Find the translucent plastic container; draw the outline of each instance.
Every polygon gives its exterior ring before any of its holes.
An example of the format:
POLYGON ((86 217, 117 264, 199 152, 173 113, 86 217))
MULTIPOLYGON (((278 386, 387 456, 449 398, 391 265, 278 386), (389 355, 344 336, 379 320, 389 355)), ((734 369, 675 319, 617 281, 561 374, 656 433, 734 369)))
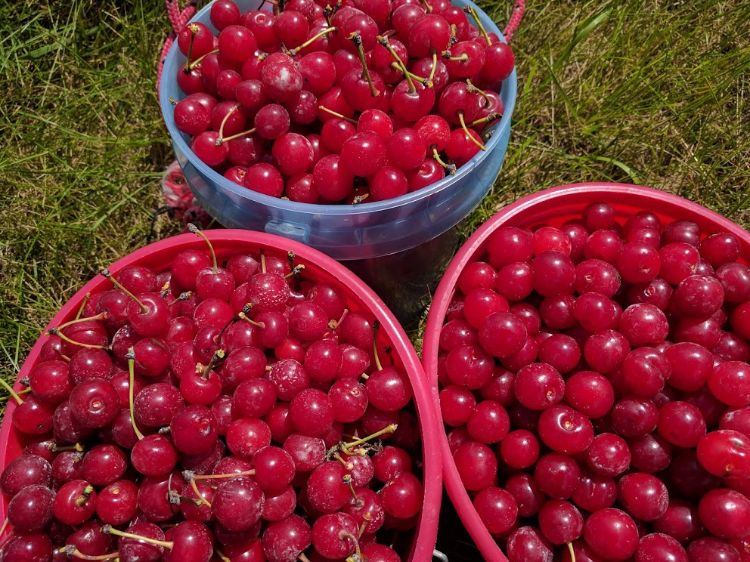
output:
MULTIPOLYGON (((305 265, 305 277, 320 280, 340 290, 350 310, 370 314, 379 322, 383 335, 389 342, 395 356, 399 358, 412 386, 422 441, 422 465, 424 485, 424 499, 408 560, 415 562, 425 562, 431 560, 436 541, 442 493, 440 433, 430 389, 416 353, 403 329, 390 311, 369 287, 342 265, 317 251, 301 244, 272 235, 241 230, 214 230, 205 232, 213 244, 219 260, 232 254, 263 249, 267 255, 285 255, 290 250, 296 254, 296 263, 305 265)), ((158 272, 164 270, 178 253, 187 249, 205 250, 205 243, 194 234, 183 234, 144 247, 112 264, 109 269, 114 276, 125 267, 137 264, 147 266, 158 272)), ((110 289, 112 284, 101 275, 97 275, 75 294, 54 317, 44 331, 73 319, 89 293, 95 293, 110 289)), ((0 430, 0 471, 22 452, 23 444, 12 424, 12 415, 16 405, 13 400, 9 400, 0 430)), ((46 337, 42 336, 33 347, 18 374, 18 380, 24 379, 38 362, 46 337)), ((0 521, 6 519, 8 499, 3 496, 0 500, 0 521)), ((23 387, 18 381, 14 387, 20 391, 23 387)))
MULTIPOLYGON (((440 332, 449 306, 453 298, 458 278, 465 267, 483 253, 486 239, 501 226, 515 226, 531 228, 544 225, 560 226, 570 220, 580 218, 585 207, 592 202, 606 202, 614 208, 620 221, 641 210, 651 211, 664 221, 687 220, 696 222, 704 233, 725 231, 733 233, 741 241, 743 258, 750 256, 750 233, 731 221, 704 207, 677 196, 650 188, 624 184, 602 183, 570 184, 549 189, 524 197, 504 208, 480 227, 461 248, 446 271, 436 291, 429 313, 424 337, 423 364, 433 387, 433 395, 438 413, 440 408, 438 393, 437 370, 440 332)), ((441 430, 444 477, 448 494, 459 516, 485 560, 496 562, 508 562, 499 546, 484 526, 461 480, 450 451, 445 433, 441 430)))
MULTIPOLYGON (((175 125, 170 100, 184 98, 174 77, 184 59, 175 43, 166 57, 160 88, 160 104, 176 155, 194 195, 202 206, 223 225, 230 228, 242 228, 278 234, 307 244, 339 260, 361 260, 393 254, 414 248, 439 236, 452 228, 472 211, 491 188, 499 172, 505 156, 511 131, 511 118, 515 104, 517 85, 515 70, 504 82, 501 95, 505 112, 487 143, 487 149, 476 156, 455 174, 419 191, 386 201, 353 205, 317 205, 292 202, 264 195, 235 184, 200 161, 189 147, 188 137, 179 132, 175 125)), ((494 22, 480 9, 481 21, 487 30, 503 36, 494 22)), ((209 4, 193 17, 210 27, 209 4)), ((243 11, 258 6, 258 0, 236 0, 243 11)), ((477 7, 468 0, 454 0, 455 5, 477 7)))

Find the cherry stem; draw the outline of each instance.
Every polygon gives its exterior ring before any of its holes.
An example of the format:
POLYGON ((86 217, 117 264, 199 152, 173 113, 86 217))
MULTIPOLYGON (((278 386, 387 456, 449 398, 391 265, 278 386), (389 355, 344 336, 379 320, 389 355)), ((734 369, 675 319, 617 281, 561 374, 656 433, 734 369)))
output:
POLYGON ((333 319, 329 321, 328 326, 330 329, 334 330, 341 324, 348 314, 349 310, 345 308, 338 320, 333 319))
MULTIPOLYGON (((209 362, 206 366, 201 368, 201 375, 204 380, 207 380, 209 375, 210 371, 214 369, 218 363, 224 359, 226 354, 224 349, 218 349, 212 356, 209 362)), ((198 368, 196 366, 196 371, 198 368)))
POLYGON ((85 554, 78 550, 75 545, 66 545, 55 550, 56 554, 63 554, 68 557, 79 558, 77 559, 96 561, 107 560, 111 560, 119 556, 118 552, 100 555, 91 555, 85 554))
POLYGON ((379 437, 383 435, 395 433, 399 425, 394 423, 389 425, 378 431, 368 436, 361 438, 349 443, 341 443, 341 450, 348 455, 352 448, 370 441, 379 437))
POLYGON ((291 268, 294 268, 295 264, 296 256, 295 252, 291 250, 287 252, 287 260, 291 268))
POLYGON ((108 524, 101 527, 101 531, 105 534, 110 534, 124 538, 128 538, 171 550, 174 544, 173 542, 163 541, 118 530, 108 524))
POLYGON ((191 298, 192 294, 192 291, 187 291, 180 293, 180 294, 174 301, 169 304, 170 307, 179 302, 187 301, 187 300, 191 298))
POLYGON ((76 321, 77 320, 81 317, 88 302, 90 300, 91 294, 92 293, 88 292, 83 296, 82 302, 79 308, 75 317, 76 321))
POLYGON ((226 114, 223 118, 220 125, 218 133, 218 137, 215 143, 216 146, 220 146, 226 141, 231 139, 225 139, 223 133, 225 125, 229 118, 233 113, 239 109, 239 104, 235 104, 228 110, 226 114))
POLYGON ((187 227, 190 232, 202 238, 208 247, 212 260, 214 274, 218 272, 218 264, 216 254, 213 246, 207 235, 194 224, 192 223, 188 223, 187 227))
POLYGON ((203 55, 188 65, 188 64, 185 65, 185 69, 187 73, 188 72, 194 68, 207 57, 210 55, 218 53, 219 52, 218 48, 203 55))
POLYGON ((341 539, 345 538, 349 540, 354 544, 355 550, 355 556, 351 556, 346 558, 346 562, 356 562, 362 560, 362 556, 359 544, 358 538, 353 535, 344 529, 339 532, 339 538, 341 539))
MULTIPOLYGON (((102 312, 93 316, 82 318, 80 316, 76 316, 76 318, 67 322, 61 324, 53 329, 49 330, 50 334, 54 329, 57 332, 73 325, 84 322, 90 321, 94 321, 105 320, 108 316, 107 312, 102 312)), ((85 301, 81 309, 85 306, 85 301)), ((87 293, 89 296, 91 294, 87 293)))
POLYGON ((261 271, 262 273, 266 273, 267 271, 265 254, 263 250, 260 251, 261 265, 261 271))
POLYGON ((373 327, 373 333, 374 331, 373 340, 373 354, 375 362, 376 368, 379 372, 383 369, 382 364, 380 360, 379 355, 377 343, 377 338, 379 330, 379 323, 376 321, 373 327))
POLYGON ((443 161, 436 147, 434 145, 432 148, 432 154, 434 159, 439 165, 445 169, 452 175, 456 173, 456 168, 455 164, 451 163, 447 163, 443 161))
POLYGON ((107 279, 117 288, 123 292, 127 296, 139 305, 142 313, 146 313, 149 310, 147 306, 130 291, 125 287, 116 279, 112 275, 110 271, 106 268, 101 271, 101 275, 107 279))
POLYGON ((426 1, 428 0, 420 0, 420 2, 423 6, 427 13, 431 13, 433 9, 431 5, 426 1))
POLYGON ((369 379, 369 375, 365 373, 362 373, 359 377, 366 381, 367 380, 369 379))
POLYGON ((256 127, 231 135, 227 137, 221 138, 216 140, 216 146, 220 146, 222 143, 231 141, 246 136, 251 135, 256 132, 256 127))
POLYGON ((294 56, 304 49, 312 44, 323 36, 333 32, 337 29, 335 26, 331 26, 324 29, 298 46, 294 48, 289 50, 289 55, 294 56))
POLYGON ((492 44, 490 37, 481 21, 477 12, 472 6, 467 6, 463 9, 474 19, 481 34, 489 46, 492 44))
POLYGON ((459 119, 460 123, 468 138, 478 147, 482 150, 486 152, 486 146, 480 141, 473 136, 470 131, 465 122, 463 112, 459 112, 459 119))
POLYGON ((482 118, 474 120, 471 124, 472 127, 485 124, 495 120, 501 117, 501 113, 493 112, 482 118))
POLYGON ((355 489, 353 485, 353 480, 351 474, 345 474, 343 478, 344 483, 349 489, 355 502, 359 502, 359 498, 356 493, 355 489))
POLYGON ((470 79, 466 79, 467 89, 468 93, 478 93, 487 103, 491 103, 492 100, 487 92, 479 88, 472 83, 470 79))
POLYGON ((294 267, 291 272, 285 275, 284 278, 287 279, 298 276, 305 268, 305 264, 299 264, 295 266, 294 267))
POLYGON ((348 117, 329 108, 325 106, 319 105, 318 109, 328 114, 356 125, 358 123, 355 119, 348 117))
POLYGON ((222 562, 231 562, 230 558, 229 558, 220 551, 216 549, 216 553, 222 562))
POLYGON ((348 37, 355 44, 360 61, 363 67, 362 77, 367 81, 372 97, 376 97, 380 95, 374 84, 367 64, 365 52, 363 45, 361 36, 359 32, 355 31, 348 37))
POLYGON ((433 51, 432 58, 432 65, 430 74, 428 79, 431 83, 432 82, 436 73, 437 67, 437 53, 433 51))
POLYGON ((341 457, 337 451, 333 456, 333 458, 339 462, 349 471, 350 471, 354 468, 352 463, 349 462, 341 457))
POLYGON ((23 404, 23 400, 20 398, 19 393, 14 390, 4 379, 0 378, 0 385, 6 389, 10 395, 16 402, 19 405, 23 404))
POLYGON ((186 68, 189 68, 191 61, 193 48, 195 37, 198 31, 199 31, 199 27, 195 24, 189 24, 188 28, 191 34, 186 57, 186 68))
MULTIPOLYGON (((25 395, 31 393, 31 389, 30 388, 26 388, 26 389, 20 391, 16 391, 19 396, 25 395)), ((8 396, 7 396, 2 397, 7 400, 8 396)))
POLYGON ((387 37, 382 36, 378 36, 377 41, 387 49, 396 62, 408 83, 410 93, 416 93, 416 88, 413 81, 412 76, 400 56, 395 50, 395 49, 390 43, 387 37))
POLYGON ((571 560, 571 562, 576 562, 576 558, 575 553, 573 546, 571 542, 568 542, 567 545, 571 560))
MULTIPOLYGON (((405 75, 412 79, 417 81, 427 88, 433 87, 433 83, 427 78, 422 77, 412 72, 407 70, 405 75)), ((398 62, 395 61, 391 63, 391 67, 404 75, 404 70, 398 62)))
POLYGON ((330 5, 326 5, 323 12, 325 20, 326 20, 328 26, 332 26, 332 21, 331 19, 334 13, 335 13, 334 8, 330 5))
POLYGON ((469 60, 469 56, 467 53, 463 53, 463 54, 457 57, 452 56, 448 53, 445 58, 446 58, 451 61, 458 62, 466 62, 469 60))
POLYGON ((48 331, 48 335, 56 335, 62 340, 72 345, 90 349, 107 349, 107 346, 96 344, 88 344, 74 340, 70 338, 66 335, 61 332, 59 332, 57 328, 53 328, 48 331))
POLYGON ((129 408, 131 425, 138 439, 143 440, 144 436, 137 426, 134 413, 134 398, 135 376, 135 357, 134 348, 130 347, 126 355, 126 358, 128 362, 129 382, 129 408))
POLYGON ((298 560, 301 562, 310 562, 309 558, 303 553, 300 553, 298 556, 298 560))
POLYGON ((161 287, 159 292, 162 297, 165 298, 168 296, 171 287, 171 283, 168 279, 161 287))
POLYGON ((6 517, 0 527, 0 537, 2 537, 5 533, 9 524, 9 519, 6 517))
POLYGON ((79 443, 75 443, 74 445, 66 446, 60 446, 56 444, 53 444, 51 450, 55 453, 66 451, 70 451, 83 452, 85 448, 79 443))
POLYGON ((76 506, 80 507, 84 505, 88 500, 90 496, 94 491, 94 488, 88 484, 84 489, 79 497, 75 501, 76 506))
POLYGON ((190 478, 190 485, 197 497, 197 505, 205 504, 209 509, 212 509, 212 505, 202 494, 197 486, 195 478, 190 478))
POLYGON ((450 35, 449 44, 450 46, 454 45, 458 42, 457 33, 457 25, 455 24, 450 24, 450 35))
POLYGON ((256 321, 252 319, 247 315, 252 306, 248 303, 238 315, 239 318, 247 322, 253 326, 263 329, 265 328, 265 323, 256 321))
POLYGON ((183 477, 187 480, 208 480, 221 479, 234 478, 248 476, 254 476, 256 472, 254 468, 249 470, 233 473, 221 474, 210 474, 202 475, 194 474, 189 471, 183 471, 183 477))

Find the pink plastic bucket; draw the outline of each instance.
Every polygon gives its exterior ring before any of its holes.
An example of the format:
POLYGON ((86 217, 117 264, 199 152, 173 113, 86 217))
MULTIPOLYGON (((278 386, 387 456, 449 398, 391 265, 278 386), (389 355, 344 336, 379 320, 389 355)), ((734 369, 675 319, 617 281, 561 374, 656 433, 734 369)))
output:
MULTIPOLYGON (((457 281, 463 269, 483 252, 485 241, 499 227, 507 225, 532 228, 544 225, 559 226, 570 220, 580 218, 584 208, 592 202, 604 202, 613 206, 620 219, 641 210, 652 211, 664 220, 690 220, 698 224, 705 233, 729 231, 741 240, 743 256, 750 256, 750 234, 733 222, 706 208, 680 197, 650 188, 625 184, 605 183, 581 183, 552 188, 524 197, 504 208, 480 227, 461 248, 450 264, 436 291, 429 312, 424 339, 423 362, 427 375, 430 379, 437 412, 441 411, 438 396, 437 369, 439 336, 447 310, 453 298, 457 281)), ((466 528, 485 559, 494 562, 503 562, 507 559, 480 519, 461 480, 451 454, 445 432, 442 432, 443 475, 448 494, 466 528)))
MULTIPOLYGON (((341 290, 349 309, 354 312, 367 311, 380 323, 382 333, 390 342, 390 346, 399 358, 411 383, 422 437, 423 457, 424 501, 408 560, 419 562, 431 560, 436 541, 442 493, 440 442, 440 432, 430 388, 416 353, 403 329, 389 310, 370 288, 346 268, 323 254, 302 244, 273 235, 242 230, 216 230, 205 232, 213 244, 219 259, 235 253, 263 250, 269 255, 278 254, 285 255, 289 250, 296 254, 295 263, 304 264, 306 277, 324 281, 341 290)), ((114 276, 125 267, 137 264, 150 267, 157 271, 165 270, 176 254, 187 249, 205 249, 205 243, 194 234, 183 234, 146 246, 115 262, 109 269, 114 276)), ((73 296, 55 316, 45 330, 74 318, 87 293, 94 293, 111 288, 111 283, 98 274, 73 296)), ((13 428, 11 418, 16 402, 9 401, 0 431, 0 467, 4 467, 21 452, 23 445, 13 428)), ((45 337, 41 337, 35 344, 19 372, 19 379, 24 379, 38 361, 45 337)), ((0 507, 0 521, 6 518, 7 498, 3 498, 0 507)), ((14 387, 19 390, 23 388, 19 382, 14 387)))

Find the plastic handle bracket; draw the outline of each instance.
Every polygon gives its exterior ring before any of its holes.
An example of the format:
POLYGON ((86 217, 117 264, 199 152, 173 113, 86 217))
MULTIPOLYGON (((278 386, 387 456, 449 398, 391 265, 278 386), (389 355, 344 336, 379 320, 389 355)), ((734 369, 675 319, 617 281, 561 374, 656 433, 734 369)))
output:
POLYGON ((285 222, 275 221, 269 221, 265 226, 265 230, 267 233, 274 234, 295 240, 306 244, 309 243, 309 228, 302 225, 285 222))

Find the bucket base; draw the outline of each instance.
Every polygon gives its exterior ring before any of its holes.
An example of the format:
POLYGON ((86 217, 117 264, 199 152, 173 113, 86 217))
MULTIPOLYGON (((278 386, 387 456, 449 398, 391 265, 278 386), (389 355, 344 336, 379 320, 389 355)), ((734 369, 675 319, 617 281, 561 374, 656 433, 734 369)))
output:
POLYGON ((458 229, 454 227, 430 241, 415 248, 394 254, 371 259, 346 261, 342 262, 363 280, 377 293, 398 319, 407 331, 416 329, 442 273, 456 251, 459 242, 458 229))

